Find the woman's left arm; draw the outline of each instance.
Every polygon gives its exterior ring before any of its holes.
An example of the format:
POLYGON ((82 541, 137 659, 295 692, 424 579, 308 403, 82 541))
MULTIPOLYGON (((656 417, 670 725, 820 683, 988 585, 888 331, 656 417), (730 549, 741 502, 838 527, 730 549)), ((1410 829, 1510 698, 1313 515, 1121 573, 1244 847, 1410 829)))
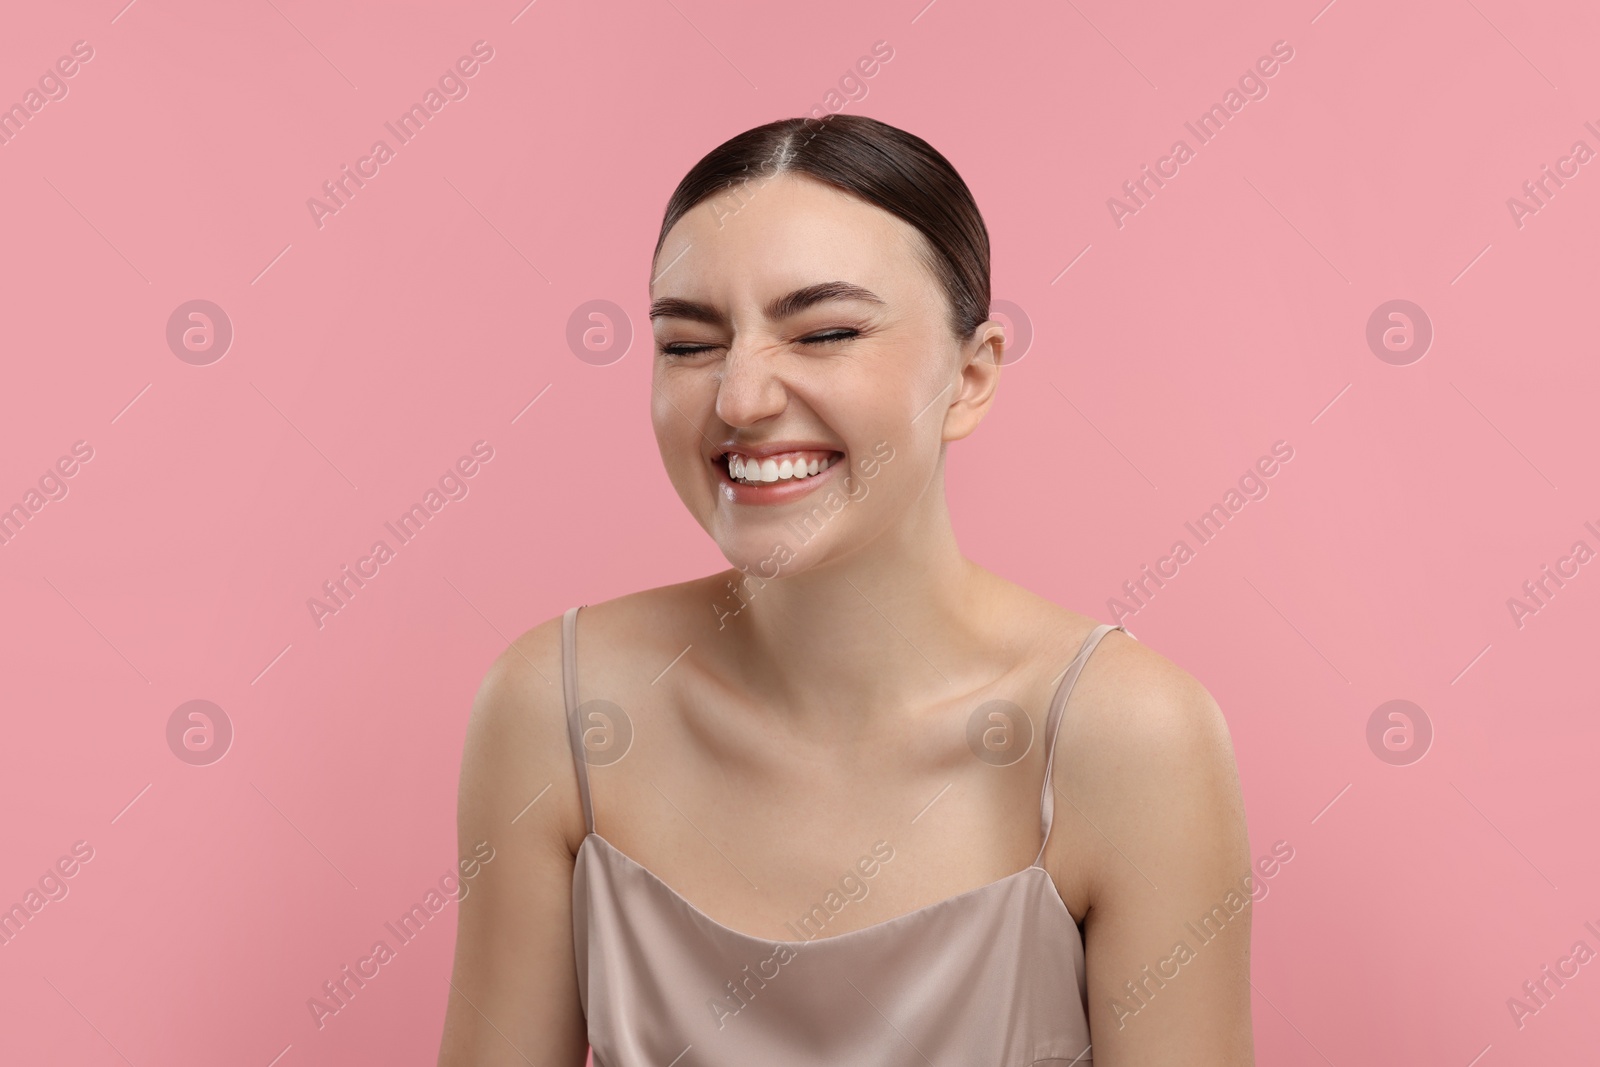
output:
POLYGON ((1095 1067, 1254 1067, 1249 956, 1253 891, 1259 894, 1260 874, 1252 869, 1242 797, 1227 725, 1216 702, 1198 682, 1158 654, 1123 637, 1107 648, 1096 696, 1063 740, 1065 763, 1055 775, 1057 818, 1078 819, 1092 854, 1072 860, 1084 863, 1089 902, 1084 928, 1092 1061, 1095 1067))

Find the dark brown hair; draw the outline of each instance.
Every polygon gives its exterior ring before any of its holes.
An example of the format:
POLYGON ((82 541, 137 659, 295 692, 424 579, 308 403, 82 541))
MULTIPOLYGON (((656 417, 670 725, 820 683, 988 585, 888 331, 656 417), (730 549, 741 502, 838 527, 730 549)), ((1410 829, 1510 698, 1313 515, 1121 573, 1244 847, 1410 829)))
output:
POLYGON ((785 172, 796 172, 833 185, 904 220, 921 233, 927 246, 920 257, 946 292, 951 306, 951 328, 958 340, 967 340, 990 315, 990 249, 986 225, 967 186, 946 158, 921 138, 878 120, 859 115, 834 114, 822 119, 803 117, 778 120, 740 133, 709 152, 682 179, 668 202, 655 251, 657 257, 669 231, 690 210, 708 198, 747 181, 768 179, 785 172))

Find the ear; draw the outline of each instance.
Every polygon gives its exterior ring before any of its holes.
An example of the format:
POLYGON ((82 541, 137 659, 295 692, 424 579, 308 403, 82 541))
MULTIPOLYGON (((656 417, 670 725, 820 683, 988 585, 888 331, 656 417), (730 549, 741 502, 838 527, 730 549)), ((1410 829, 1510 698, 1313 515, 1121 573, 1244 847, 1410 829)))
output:
POLYGON ((946 411, 942 440, 947 442, 964 438, 974 431, 992 404, 997 390, 1006 341, 1003 324, 991 319, 980 325, 971 340, 964 345, 956 383, 955 398, 946 411))

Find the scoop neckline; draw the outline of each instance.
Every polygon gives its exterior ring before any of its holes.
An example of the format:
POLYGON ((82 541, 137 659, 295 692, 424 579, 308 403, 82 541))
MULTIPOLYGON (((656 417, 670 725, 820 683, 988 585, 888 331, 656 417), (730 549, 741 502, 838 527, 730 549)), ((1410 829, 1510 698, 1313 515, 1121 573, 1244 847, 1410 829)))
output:
POLYGON ((870 935, 928 914, 935 910, 962 900, 1003 887, 1035 871, 1044 875, 1051 897, 1059 907, 1075 934, 1074 944, 1082 951, 1082 934, 1078 922, 1072 915, 1048 871, 1036 862, 989 883, 964 891, 890 918, 840 934, 799 941, 758 937, 730 927, 707 914, 650 870, 595 831, 590 831, 583 840, 575 857, 575 864, 591 840, 596 840, 611 854, 642 874, 702 921, 724 934, 747 942, 765 945, 781 945, 794 948, 848 940, 863 935, 870 935))

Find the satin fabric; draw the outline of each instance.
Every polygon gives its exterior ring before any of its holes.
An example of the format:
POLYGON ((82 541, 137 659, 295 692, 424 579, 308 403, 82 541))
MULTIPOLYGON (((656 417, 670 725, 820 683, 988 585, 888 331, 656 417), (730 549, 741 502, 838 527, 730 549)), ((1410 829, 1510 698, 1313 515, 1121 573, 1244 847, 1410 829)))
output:
MULTIPOLYGON (((1081 932, 1041 862, 1044 844, 1032 865, 989 884, 864 928, 805 941, 760 939, 720 925, 596 832, 578 709, 575 645, 576 605, 563 617, 563 685, 572 747, 588 833, 578 850, 572 884, 572 920, 580 996, 596 1067, 800 1067, 804 1065, 1083 1067, 1092 1064, 1081 932)), ((1040 807, 1041 837, 1047 841, 1054 809, 1050 778, 1055 739, 1068 694, 1096 645, 1114 626, 1104 623, 1089 634, 1052 698, 1044 737, 1048 754, 1040 807)))

